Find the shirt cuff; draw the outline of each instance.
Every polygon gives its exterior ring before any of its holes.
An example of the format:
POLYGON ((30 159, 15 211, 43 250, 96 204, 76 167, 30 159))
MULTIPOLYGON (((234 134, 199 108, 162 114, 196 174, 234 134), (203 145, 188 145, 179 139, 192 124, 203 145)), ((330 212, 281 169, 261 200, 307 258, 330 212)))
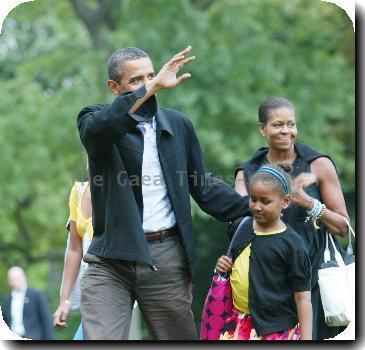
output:
MULTIPOLYGON (((157 110, 157 101, 155 95, 153 95, 144 102, 135 112, 131 114, 127 113, 127 115, 137 122, 137 123, 150 120, 156 114, 157 110)), ((121 95, 116 98, 114 103, 119 111, 123 104, 124 108, 127 106, 128 110, 135 104, 136 100, 146 95, 146 89, 145 84, 136 90, 131 92, 127 92, 121 95)))
POLYGON ((118 97, 116 98, 125 98, 127 99, 126 102, 135 102, 138 98, 143 97, 146 93, 146 88, 144 84, 143 86, 142 86, 136 90, 131 92, 128 92, 124 93, 118 97))

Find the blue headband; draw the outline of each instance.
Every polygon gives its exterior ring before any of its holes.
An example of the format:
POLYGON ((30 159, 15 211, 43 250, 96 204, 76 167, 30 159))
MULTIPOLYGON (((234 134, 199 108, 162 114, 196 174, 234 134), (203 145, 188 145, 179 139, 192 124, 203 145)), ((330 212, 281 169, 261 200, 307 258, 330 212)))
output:
POLYGON ((289 193, 289 188, 288 183, 284 175, 280 172, 274 168, 269 166, 263 166, 256 172, 259 173, 268 173, 274 176, 279 180, 282 185, 284 189, 285 195, 288 195, 289 193))

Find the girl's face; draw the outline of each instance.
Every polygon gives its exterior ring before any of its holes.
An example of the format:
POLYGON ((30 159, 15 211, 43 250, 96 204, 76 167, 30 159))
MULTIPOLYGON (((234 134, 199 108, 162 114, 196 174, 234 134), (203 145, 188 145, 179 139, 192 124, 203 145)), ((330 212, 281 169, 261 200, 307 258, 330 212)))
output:
POLYGON ((297 137, 298 132, 297 131, 296 124, 295 115, 293 110, 287 107, 283 107, 273 110, 268 113, 268 118, 265 124, 260 122, 259 125, 260 133, 265 136, 270 147, 279 150, 285 151, 291 149, 297 137))
POLYGON ((282 210, 287 208, 290 203, 290 195, 283 197, 282 193, 278 191, 275 184, 270 182, 266 182, 261 180, 257 180, 252 182, 250 189, 251 195, 250 194, 249 208, 257 224, 264 228, 269 228, 278 224, 282 210))

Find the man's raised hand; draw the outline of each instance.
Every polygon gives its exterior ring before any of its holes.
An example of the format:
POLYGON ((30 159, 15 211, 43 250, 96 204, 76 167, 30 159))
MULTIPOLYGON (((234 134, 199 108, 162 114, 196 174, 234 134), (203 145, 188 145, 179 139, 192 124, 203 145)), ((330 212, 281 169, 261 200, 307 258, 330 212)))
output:
POLYGON ((194 60, 195 60, 195 56, 191 56, 185 59, 185 55, 191 51, 191 47, 190 45, 182 51, 176 54, 164 65, 160 71, 156 76, 151 83, 154 84, 157 90, 170 88, 174 87, 187 78, 191 77, 191 73, 185 73, 177 77, 178 72, 185 66, 194 60))

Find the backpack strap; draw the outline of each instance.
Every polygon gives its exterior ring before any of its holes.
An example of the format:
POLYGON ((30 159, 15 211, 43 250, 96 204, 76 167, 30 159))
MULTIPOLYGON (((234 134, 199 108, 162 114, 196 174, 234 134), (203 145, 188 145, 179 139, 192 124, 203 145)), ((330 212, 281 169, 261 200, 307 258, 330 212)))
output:
POLYGON ((82 196, 85 184, 85 182, 75 182, 76 189, 77 193, 78 203, 79 205, 82 196))
POLYGON ((230 257, 232 257, 231 249, 232 247, 233 240, 236 235, 244 224, 250 217, 251 216, 245 216, 241 221, 234 232, 227 251, 227 255, 230 257))

